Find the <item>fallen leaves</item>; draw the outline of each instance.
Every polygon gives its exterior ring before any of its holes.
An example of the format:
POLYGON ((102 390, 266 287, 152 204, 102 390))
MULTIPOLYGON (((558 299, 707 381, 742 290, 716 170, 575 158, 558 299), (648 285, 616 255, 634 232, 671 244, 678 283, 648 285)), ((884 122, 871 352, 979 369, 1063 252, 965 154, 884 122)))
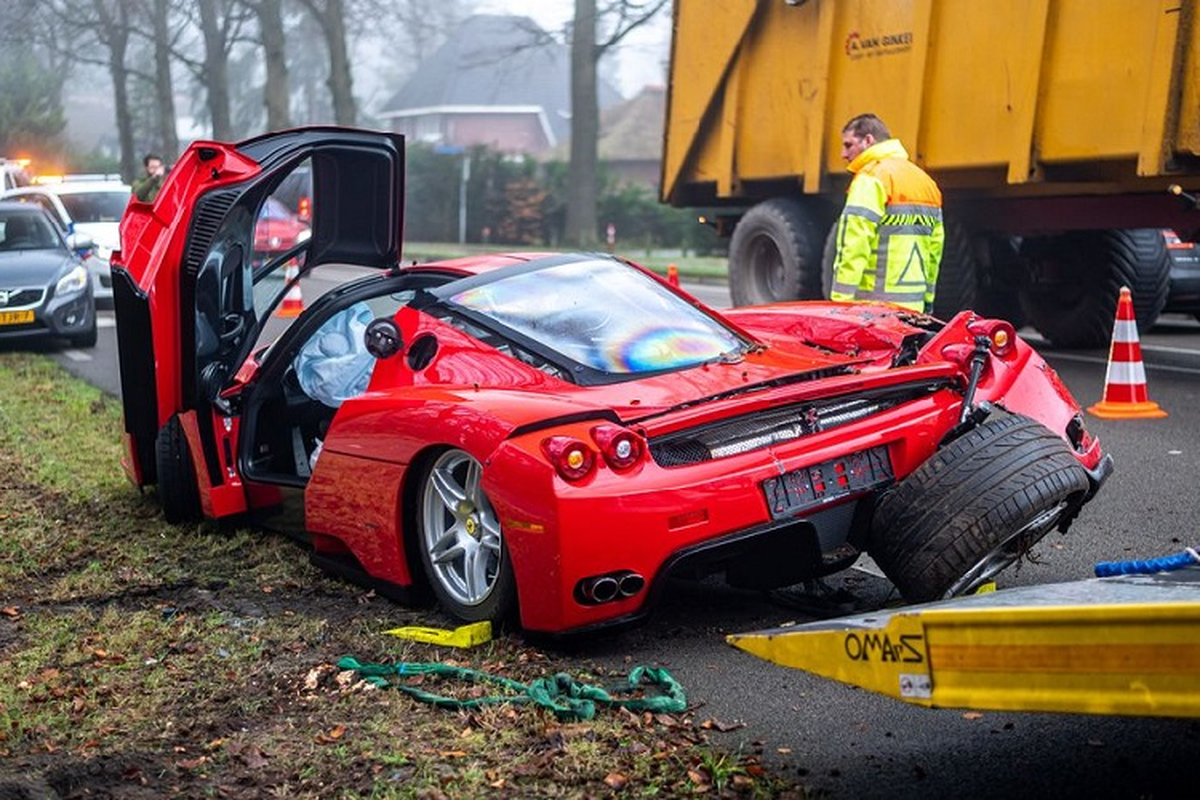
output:
POLYGON ((346 731, 345 726, 339 724, 328 730, 318 733, 314 738, 317 743, 322 744, 331 744, 335 743, 345 735, 346 731))
POLYGON ((723 722, 714 718, 710 718, 700 722, 700 727, 705 730, 714 730, 718 732, 728 732, 740 729, 745 727, 745 723, 740 721, 731 722, 729 723, 723 722))
POLYGON ((227 749, 230 755, 238 759, 248 768, 254 770, 262 769, 269 764, 269 760, 263 750, 254 744, 246 743, 233 743, 227 749))
POLYGON ((604 783, 610 788, 616 791, 619 791, 627 787, 630 781, 628 777, 622 773, 618 772, 610 772, 604 779, 604 783))

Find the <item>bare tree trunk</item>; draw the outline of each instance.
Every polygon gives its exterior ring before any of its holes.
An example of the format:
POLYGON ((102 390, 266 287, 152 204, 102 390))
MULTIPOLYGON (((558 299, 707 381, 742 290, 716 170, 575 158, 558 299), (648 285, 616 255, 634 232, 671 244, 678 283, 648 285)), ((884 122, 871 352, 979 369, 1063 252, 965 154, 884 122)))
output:
POLYGON ((299 0, 310 12, 321 28, 326 42, 329 58, 329 71, 327 82, 333 105, 335 121, 340 125, 352 126, 356 124, 356 112, 346 38, 345 11, 344 0, 299 0))
POLYGON ((264 89, 264 101, 267 113, 267 130, 279 130, 291 127, 290 108, 290 95, 286 55, 286 39, 282 21, 281 0, 260 0, 254 7, 258 18, 264 54, 266 77, 264 89))
POLYGON ((352 76, 348 57, 343 0, 328 0, 327 13, 328 19, 326 31, 330 60, 330 71, 328 82, 333 101, 336 123, 343 125, 352 126, 356 124, 356 111, 352 88, 352 76))
POLYGON ((201 28, 205 51, 203 75, 204 83, 207 91, 213 138, 219 140, 231 140, 233 136, 225 45, 225 41, 218 15, 217 0, 197 0, 201 21, 201 28))
POLYGON ((168 15, 170 6, 170 0, 154 0, 152 9, 155 70, 155 95, 158 114, 159 136, 162 150, 161 154, 169 163, 179 156, 179 148, 171 71, 171 46, 168 15))
POLYGON ((597 240, 597 216, 596 211, 599 114, 597 90, 596 0, 575 0, 575 7, 571 51, 571 71, 572 113, 567 198, 567 211, 564 234, 568 243, 585 248, 595 247, 597 240))
POLYGON ((107 64, 113 86, 114 111, 117 123, 120 152, 120 171, 125 180, 133 180, 138 172, 138 162, 134 152, 134 137, 128 89, 130 71, 125 63, 130 34, 129 5, 132 0, 92 0, 92 4, 103 30, 99 34, 107 47, 107 64))

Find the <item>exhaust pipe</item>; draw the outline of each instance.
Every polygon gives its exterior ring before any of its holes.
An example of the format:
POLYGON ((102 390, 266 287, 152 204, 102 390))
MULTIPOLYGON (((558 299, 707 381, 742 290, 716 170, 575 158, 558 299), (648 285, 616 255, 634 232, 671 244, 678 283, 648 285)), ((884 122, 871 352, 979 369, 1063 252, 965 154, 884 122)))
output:
POLYGON ((583 581, 582 592, 585 598, 595 603, 606 603, 614 600, 617 596, 619 588, 618 582, 614 577, 606 575, 583 581))
POLYGON ((619 579, 618 584, 619 593, 622 597, 627 598, 635 595, 642 591, 645 586, 645 580, 643 576, 636 573, 631 572, 623 574, 619 579))

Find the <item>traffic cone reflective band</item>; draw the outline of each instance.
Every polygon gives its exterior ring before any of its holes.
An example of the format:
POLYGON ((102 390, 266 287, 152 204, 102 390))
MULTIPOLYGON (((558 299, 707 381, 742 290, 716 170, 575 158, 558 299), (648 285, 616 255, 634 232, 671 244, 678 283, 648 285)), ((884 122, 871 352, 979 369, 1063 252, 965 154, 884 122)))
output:
POLYGON ((303 303, 300 285, 298 280, 299 268, 293 263, 285 267, 284 281, 292 284, 276 312, 276 316, 288 318, 299 316, 303 310, 303 303))
POLYGON ((1144 368, 1130 289, 1122 286, 1118 303, 1102 400, 1086 409, 1097 417, 1109 419, 1162 418, 1169 415, 1156 404, 1149 400, 1144 368))
POLYGON ((668 265, 667 272, 667 277, 668 281, 672 286, 679 287, 680 283, 679 284, 678 269, 674 263, 668 265))

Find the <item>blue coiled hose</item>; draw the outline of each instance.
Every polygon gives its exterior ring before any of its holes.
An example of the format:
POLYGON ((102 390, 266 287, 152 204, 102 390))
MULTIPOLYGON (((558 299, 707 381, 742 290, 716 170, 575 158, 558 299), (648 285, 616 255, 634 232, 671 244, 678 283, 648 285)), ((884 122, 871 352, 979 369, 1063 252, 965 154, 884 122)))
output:
POLYGON ((1200 554, 1194 548, 1187 548, 1181 553, 1175 555, 1145 560, 1135 560, 1116 562, 1101 562, 1095 565, 1094 570, 1097 577, 1106 577, 1118 575, 1149 574, 1180 569, 1194 565, 1200 565, 1200 554))

